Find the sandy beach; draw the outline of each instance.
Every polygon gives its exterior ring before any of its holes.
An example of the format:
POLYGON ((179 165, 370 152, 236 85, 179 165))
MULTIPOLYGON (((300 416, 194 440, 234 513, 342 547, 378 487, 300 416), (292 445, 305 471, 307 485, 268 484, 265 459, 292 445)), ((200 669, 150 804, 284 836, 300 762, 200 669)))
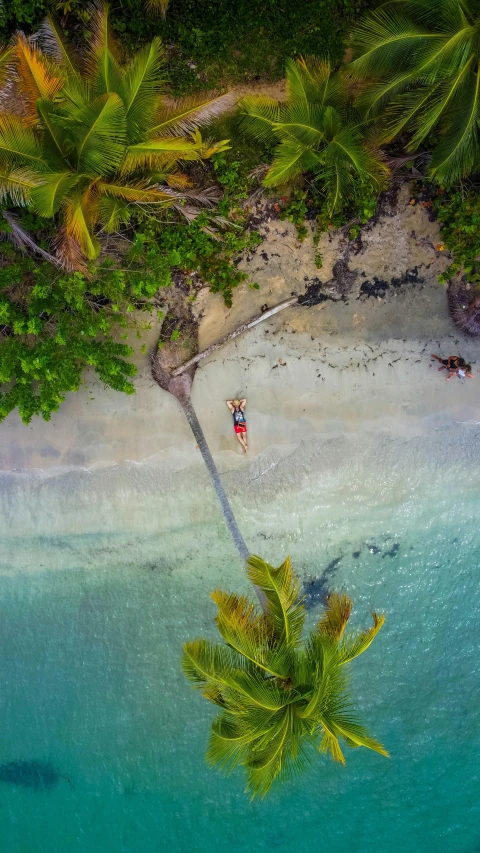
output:
MULTIPOLYGON (((263 244, 240 265, 261 288, 253 291, 246 282, 236 291, 232 310, 225 307, 221 297, 202 290, 196 306, 200 319, 200 345, 202 349, 260 311, 262 304, 271 307, 294 293, 303 293, 311 281, 322 280, 328 295, 336 261, 343 259, 352 282, 343 299, 329 300, 310 308, 295 306, 251 330, 201 362, 194 381, 193 400, 212 450, 224 469, 248 466, 271 445, 291 447, 308 438, 329 438, 347 433, 385 431, 391 436, 411 436, 456 422, 475 422, 480 419, 480 380, 446 382, 430 359, 431 353, 449 354, 459 352, 476 367, 478 343, 459 334, 448 315, 444 288, 437 283, 437 274, 448 264, 448 256, 434 247, 439 243, 438 225, 429 221, 426 210, 409 204, 409 187, 404 185, 396 205, 363 230, 360 245, 354 245, 340 234, 322 237, 323 268, 316 269, 311 237, 299 244, 292 224, 273 220, 262 225, 263 244), (225 398, 247 395, 250 450, 245 460, 234 437, 225 398), (376 295, 365 295, 375 278, 391 284, 383 293, 377 284, 376 295)), ((129 397, 104 388, 96 381, 69 397, 49 423, 37 419, 26 428, 14 413, 1 426, 0 470, 7 472, 35 469, 52 474, 71 469, 90 469, 121 463, 150 461, 170 472, 194 465, 199 455, 189 429, 175 400, 159 389, 150 376, 147 357, 137 354, 138 374, 135 394, 129 397)), ((153 344, 158 330, 149 333, 153 344)))
MULTIPOLYGON (((197 302, 202 349, 257 313, 265 303, 270 307, 321 280, 327 299, 314 307, 295 306, 255 327, 201 362, 194 381, 193 402, 230 495, 245 520, 255 506, 262 519, 263 502, 282 489, 295 492, 309 478, 331 490, 340 489, 351 465, 358 466, 358 480, 376 490, 373 471, 382 455, 385 471, 393 471, 397 457, 412 458, 413 446, 398 448, 414 438, 432 451, 444 466, 448 460, 448 442, 457 442, 455 463, 467 471, 480 420, 480 379, 447 382, 430 355, 461 353, 476 369, 478 343, 459 334, 449 318, 444 288, 437 283, 437 276, 450 259, 438 249, 438 227, 423 208, 410 205, 409 186, 404 186, 396 204, 386 208, 355 246, 339 233, 322 237, 323 268, 316 269, 311 238, 299 244, 293 225, 273 219, 262 226, 264 241, 254 253, 240 262, 260 290, 242 284, 235 296, 233 308, 227 310, 221 298, 204 289, 197 302), (246 396, 250 452, 245 458, 235 437, 225 399, 246 396), (343 260, 344 297, 339 299, 337 282, 332 283, 338 259, 343 260)), ((48 530, 58 535, 104 531, 173 531, 186 522, 208 524, 212 518, 222 521, 195 441, 176 400, 158 387, 151 377, 147 357, 139 355, 135 395, 127 397, 94 383, 70 396, 49 424, 38 419, 25 428, 14 413, 2 424, 1 467, 1 509, 5 527, 12 536, 42 534, 48 516, 48 530)), ((408 489, 409 476, 404 471, 401 489, 408 489)), ((388 475, 391 490, 397 488, 392 474, 388 475)))

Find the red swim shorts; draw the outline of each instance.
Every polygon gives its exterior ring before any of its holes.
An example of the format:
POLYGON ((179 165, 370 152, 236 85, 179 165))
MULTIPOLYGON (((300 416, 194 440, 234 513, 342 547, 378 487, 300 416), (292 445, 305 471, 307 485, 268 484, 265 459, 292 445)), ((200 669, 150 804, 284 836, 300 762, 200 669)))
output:
POLYGON ((246 423, 239 423, 241 424, 236 424, 234 425, 234 429, 235 433, 239 434, 240 433, 245 433, 247 432, 247 428, 246 423))

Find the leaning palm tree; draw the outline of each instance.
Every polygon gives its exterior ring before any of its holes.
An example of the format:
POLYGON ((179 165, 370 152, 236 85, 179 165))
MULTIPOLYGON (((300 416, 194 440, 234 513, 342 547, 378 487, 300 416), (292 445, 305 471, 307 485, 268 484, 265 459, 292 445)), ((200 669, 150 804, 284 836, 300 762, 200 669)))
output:
POLYGON ((369 736, 353 714, 346 691, 346 664, 366 650, 382 626, 385 617, 374 614, 372 629, 342 637, 351 612, 351 601, 346 596, 330 595, 325 614, 310 637, 301 645, 305 610, 300 596, 300 583, 294 576, 288 559, 279 569, 274 569, 258 557, 251 556, 235 517, 191 400, 192 382, 196 368, 197 328, 188 315, 183 320, 183 340, 155 348, 151 358, 152 375, 160 387, 175 396, 184 411, 212 481, 227 527, 257 593, 260 609, 245 598, 216 591, 213 597, 219 608, 217 625, 228 646, 219 648, 202 639, 184 645, 183 671, 208 699, 222 708, 222 714, 213 724, 207 760, 229 771, 241 763, 247 769, 247 789, 253 797, 265 795, 275 779, 285 778, 305 765, 313 748, 330 753, 335 760, 345 763, 338 739, 343 739, 348 746, 363 746, 387 755, 383 747, 369 736), (189 368, 178 370, 189 358, 189 368))
POLYGON ((329 62, 318 58, 287 60, 286 68, 287 88, 287 101, 280 102, 268 97, 245 97, 240 105, 241 113, 240 125, 245 132, 262 141, 278 144, 274 152, 273 162, 263 181, 265 187, 281 187, 290 183, 304 173, 311 173, 325 192, 330 214, 338 211, 353 193, 356 182, 369 182, 379 190, 386 182, 387 169, 378 153, 367 141, 359 116, 352 108, 347 91, 340 77, 332 72, 329 62))
POLYGON ((164 49, 158 37, 142 49, 125 65, 121 63, 111 31, 107 6, 100 4, 94 7, 90 42, 84 56, 79 59, 66 45, 54 21, 49 18, 36 39, 30 40, 21 34, 0 56, 0 72, 3 82, 0 99, 0 201, 26 206, 41 217, 58 219, 60 226, 56 239, 57 255, 66 268, 80 268, 86 259, 95 259, 99 253, 98 227, 109 233, 129 221, 134 211, 143 209, 155 217, 163 206, 175 204, 189 217, 195 213, 188 200, 211 205, 212 199, 208 192, 195 192, 186 176, 178 169, 179 163, 206 158, 226 147, 226 142, 212 143, 202 139, 198 128, 231 106, 234 98, 228 95, 204 101, 198 99, 167 106, 162 100, 164 49))
POLYGON ((184 316, 177 318, 181 325, 182 336, 179 341, 163 343, 155 348, 151 354, 151 368, 153 377, 160 387, 175 396, 186 417, 204 461, 221 508, 224 520, 242 561, 247 560, 250 553, 233 512, 207 441, 191 400, 192 384, 196 369, 196 362, 176 377, 175 370, 198 351, 198 328, 191 316, 187 306, 183 306, 184 316))
POLYGON ((480 17, 476 0, 399 0, 385 4, 370 13, 354 32, 353 38, 358 57, 347 67, 352 76, 365 82, 366 92, 362 99, 368 119, 380 118, 380 142, 388 142, 405 131, 409 133, 408 151, 416 151, 433 132, 435 136, 430 167, 431 175, 442 184, 450 184, 478 169, 480 162, 480 17))
POLYGON ((368 648, 383 624, 385 618, 373 612, 373 625, 369 630, 344 633, 353 607, 347 595, 329 595, 324 613, 308 637, 303 637, 305 611, 300 594, 300 583, 293 573, 289 559, 276 569, 257 556, 251 556, 247 563, 247 576, 264 593, 266 605, 263 611, 246 597, 216 590, 211 595, 219 610, 215 622, 226 645, 217 645, 203 638, 184 644, 182 664, 185 675, 208 700, 220 707, 222 713, 213 721, 206 761, 228 772, 243 765, 247 776, 246 790, 254 797, 266 795, 274 781, 288 778, 305 768, 315 750, 329 754, 336 761, 345 763, 340 741, 351 747, 364 747, 388 756, 383 746, 369 734, 357 718, 348 691, 348 664, 368 648))

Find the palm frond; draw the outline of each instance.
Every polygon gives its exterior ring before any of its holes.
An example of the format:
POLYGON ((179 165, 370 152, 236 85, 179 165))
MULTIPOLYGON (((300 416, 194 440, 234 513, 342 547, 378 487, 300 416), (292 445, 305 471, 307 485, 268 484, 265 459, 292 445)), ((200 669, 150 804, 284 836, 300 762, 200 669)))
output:
POLYGON ((53 100, 61 89, 64 81, 61 69, 46 57, 21 34, 19 34, 15 43, 16 65, 16 72, 21 90, 23 102, 23 113, 28 108, 28 115, 34 118, 36 114, 36 102, 39 98, 53 100))
POLYGON ((100 0, 94 0, 90 7, 91 17, 85 68, 88 79, 96 95, 102 95, 114 92, 120 97, 124 97, 124 85, 123 76, 119 62, 119 51, 112 33, 109 16, 109 6, 100 0))
POLYGON ((46 99, 38 99, 36 105, 37 112, 43 132, 43 148, 45 159, 48 160, 50 167, 60 169, 66 165, 70 154, 73 147, 70 135, 65 133, 65 121, 63 117, 58 114, 58 109, 56 104, 46 99))
POLYGON ((319 751, 325 754, 330 754, 331 758, 335 761, 345 765, 346 763, 338 738, 330 731, 324 728, 322 738, 319 747, 319 751))
POLYGON ((42 144, 31 127, 25 124, 19 116, 6 114, 0 114, 0 166, 8 168, 16 164, 22 164, 41 171, 47 171, 47 165, 42 153, 42 144))
POLYGON ((133 143, 139 141, 142 133, 151 127, 157 107, 158 99, 164 86, 164 67, 166 55, 161 41, 158 37, 153 39, 151 43, 136 53, 126 70, 124 80, 125 102, 129 142, 133 143))
POLYGON ((249 743, 255 739, 254 735, 244 729, 238 719, 227 714, 223 714, 214 721, 212 725, 206 756, 207 763, 211 766, 217 765, 219 769, 229 774, 238 766, 243 763, 249 743))
POLYGON ((71 131, 76 144, 78 169, 92 175, 107 175, 116 171, 122 160, 125 151, 126 137, 126 119, 124 106, 119 96, 114 93, 96 98, 92 103, 86 104, 77 114, 77 123, 73 126, 71 131))
POLYGON ((417 24, 409 14, 407 4, 401 2, 391 4, 389 9, 383 6, 369 14, 353 31, 353 47, 359 55, 349 66, 349 72, 359 77, 370 75, 377 78, 392 72, 397 74, 407 69, 414 67, 419 51, 425 50, 427 45, 440 46, 444 41, 444 36, 437 32, 431 33, 423 24, 417 24))
POLYGON ((200 160, 201 156, 200 146, 189 138, 183 137, 165 137, 127 146, 126 155, 122 164, 122 173, 125 175, 144 167, 157 169, 179 161, 200 160))
POLYGON ((293 142, 285 142, 275 148, 275 154, 274 161, 268 170, 263 180, 264 187, 279 187, 286 186, 305 171, 310 160, 309 152, 306 152, 304 146, 299 143, 293 142))
POLYGON ((300 58, 296 60, 288 59, 286 63, 286 69, 287 89, 289 101, 300 104, 307 108, 313 104, 324 104, 328 96, 331 71, 330 61, 317 57, 300 58))
POLYGON ((265 797, 276 778, 280 773, 284 764, 287 751, 294 750, 295 746, 291 734, 292 712, 287 708, 283 716, 278 722, 272 734, 264 738, 261 746, 257 746, 245 763, 247 774, 247 781, 246 790, 251 796, 252 800, 257 797, 265 797))
POLYGON ((469 91, 465 93, 461 105, 452 112, 450 125, 433 151, 430 166, 430 171, 437 181, 445 185, 449 185, 473 172, 480 162, 480 141, 479 130, 480 108, 480 65, 475 75, 470 81, 469 91))
POLYGON ((70 47, 66 45, 61 28, 53 16, 48 15, 39 28, 37 32, 37 39, 44 55, 51 58, 65 69, 68 77, 80 78, 80 65, 70 47))
POLYGON ((0 92, 5 83, 11 75, 14 68, 15 52, 15 46, 11 45, 0 49, 0 92))
MULTIPOLYGON (((426 87, 419 90, 423 101, 414 118, 411 110, 408 118, 414 132, 412 137, 408 144, 408 149, 415 151, 447 112, 447 124, 450 124, 448 112, 459 100, 462 104, 468 97, 469 84, 474 57, 473 56, 447 81, 429 89, 429 96, 427 100, 426 87)), ((392 109, 398 108, 394 102, 392 109)), ((403 109, 404 114, 408 111, 403 109)))
POLYGON ((145 180, 138 180, 125 183, 108 182, 100 181, 97 185, 97 190, 101 195, 124 200, 132 204, 153 205, 161 205, 163 206, 172 204, 172 194, 160 187, 155 185, 151 185, 145 180))
POLYGON ((8 228, 2 230, 0 222, 0 231, 3 237, 8 239, 22 252, 39 256, 53 264, 59 265, 59 260, 39 246, 38 246, 18 220, 14 214, 4 210, 0 212, 7 224, 8 228))
POLYGON ((244 667, 245 663, 239 655, 232 650, 213 644, 206 640, 200 639, 183 644, 182 668, 185 675, 195 686, 202 689, 212 682, 226 688, 230 687, 236 676, 237 672, 244 667))
POLYGON ((56 254, 56 262, 60 264, 66 271, 71 272, 77 271, 81 272, 85 275, 87 272, 87 265, 85 256, 82 251, 79 242, 72 236, 68 234, 65 225, 61 225, 53 241, 56 254))
POLYGON ((170 187, 178 191, 184 191, 192 188, 193 184, 192 179, 184 173, 183 173, 177 171, 172 173, 168 173, 157 178, 155 175, 155 180, 164 181, 170 187))
POLYGON ((50 172, 37 177, 36 184, 31 190, 30 195, 33 210, 40 216, 50 218, 58 211, 64 200, 72 188, 76 186, 79 181, 79 175, 76 173, 66 171, 58 173, 50 172))
POLYGON ((211 595, 219 610, 215 620, 218 630, 229 646, 233 648, 257 666, 274 676, 281 677, 287 673, 284 672, 272 671, 266 662, 269 656, 269 645, 268 641, 270 636, 269 626, 263 614, 254 603, 246 597, 215 590, 211 595))
POLYGON ((298 697, 295 689, 285 689, 281 682, 271 678, 265 678, 264 673, 252 667, 242 671, 238 670, 231 678, 229 688, 230 692, 224 693, 226 704, 230 711, 237 709, 240 703, 247 701, 250 706, 255 706, 265 711, 278 711, 296 702, 298 697))
POLYGON ((32 190, 38 185, 40 179, 37 173, 24 167, 18 167, 0 172, 0 202, 5 202, 9 200, 14 206, 25 206, 30 203, 32 190))
POLYGON ((349 67, 349 74, 366 81, 366 94, 362 99, 367 107, 368 115, 379 115, 387 109, 381 140, 389 141, 407 129, 412 135, 407 145, 407 150, 416 151, 434 129, 441 130, 441 140, 433 152, 430 171, 435 179, 448 185, 478 168, 480 146, 477 107, 479 62, 478 53, 479 24, 471 5, 460 0, 441 0, 433 5, 423 0, 408 3, 400 2, 388 3, 368 15, 357 28, 355 38, 359 55, 349 67))
POLYGON ((269 97, 251 96, 246 96, 239 103, 240 118, 239 125, 242 130, 254 138, 267 143, 277 139, 277 130, 284 114, 284 107, 277 101, 269 97))
POLYGON ((372 615, 373 621, 373 625, 370 629, 349 635, 343 639, 339 648, 340 660, 342 664, 350 661, 362 654, 371 644, 385 622, 385 617, 374 612, 372 615))
POLYGON ((99 219, 104 229, 108 233, 113 233, 117 231, 121 225, 127 225, 131 219, 132 209, 130 204, 121 198, 115 198, 111 196, 103 196, 99 203, 99 219))
POLYGON ((352 714, 339 714, 335 716, 332 716, 329 720, 330 725, 334 733, 343 738, 349 743, 358 747, 362 746, 379 753, 389 758, 389 754, 383 745, 369 735, 367 731, 356 719, 352 714))
POLYGON ((252 583, 260 588, 265 595, 267 603, 267 617, 271 622, 271 628, 274 636, 279 643, 294 646, 299 642, 305 618, 305 609, 300 599, 300 583, 293 573, 290 558, 288 558, 276 569, 256 555, 250 555, 247 564, 247 574, 252 583))
POLYGON ((325 611, 317 625, 318 632, 334 640, 339 640, 342 636, 351 614, 352 610, 352 600, 345 594, 331 593, 327 599, 325 611))
POLYGON ((155 122, 149 129, 148 133, 151 138, 161 134, 174 135, 185 135, 198 128, 208 125, 217 118, 233 108, 237 99, 235 93, 231 92, 223 95, 205 100, 204 96, 194 96, 176 101, 167 105, 162 105, 156 116, 155 122))
POLYGON ((65 238, 72 238, 79 246, 83 255, 90 260, 95 259, 98 255, 100 251, 100 245, 97 239, 93 236, 92 227, 96 217, 95 204, 87 193, 82 193, 78 191, 74 191, 64 200, 63 207, 65 218, 65 238))

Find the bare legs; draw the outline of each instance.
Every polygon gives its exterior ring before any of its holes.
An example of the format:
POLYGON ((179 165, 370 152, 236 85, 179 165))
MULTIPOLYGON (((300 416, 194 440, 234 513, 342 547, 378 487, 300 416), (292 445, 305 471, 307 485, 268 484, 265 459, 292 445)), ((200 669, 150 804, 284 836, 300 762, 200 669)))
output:
POLYGON ((248 451, 248 446, 246 438, 246 433, 236 433, 236 436, 242 447, 245 453, 248 451))

